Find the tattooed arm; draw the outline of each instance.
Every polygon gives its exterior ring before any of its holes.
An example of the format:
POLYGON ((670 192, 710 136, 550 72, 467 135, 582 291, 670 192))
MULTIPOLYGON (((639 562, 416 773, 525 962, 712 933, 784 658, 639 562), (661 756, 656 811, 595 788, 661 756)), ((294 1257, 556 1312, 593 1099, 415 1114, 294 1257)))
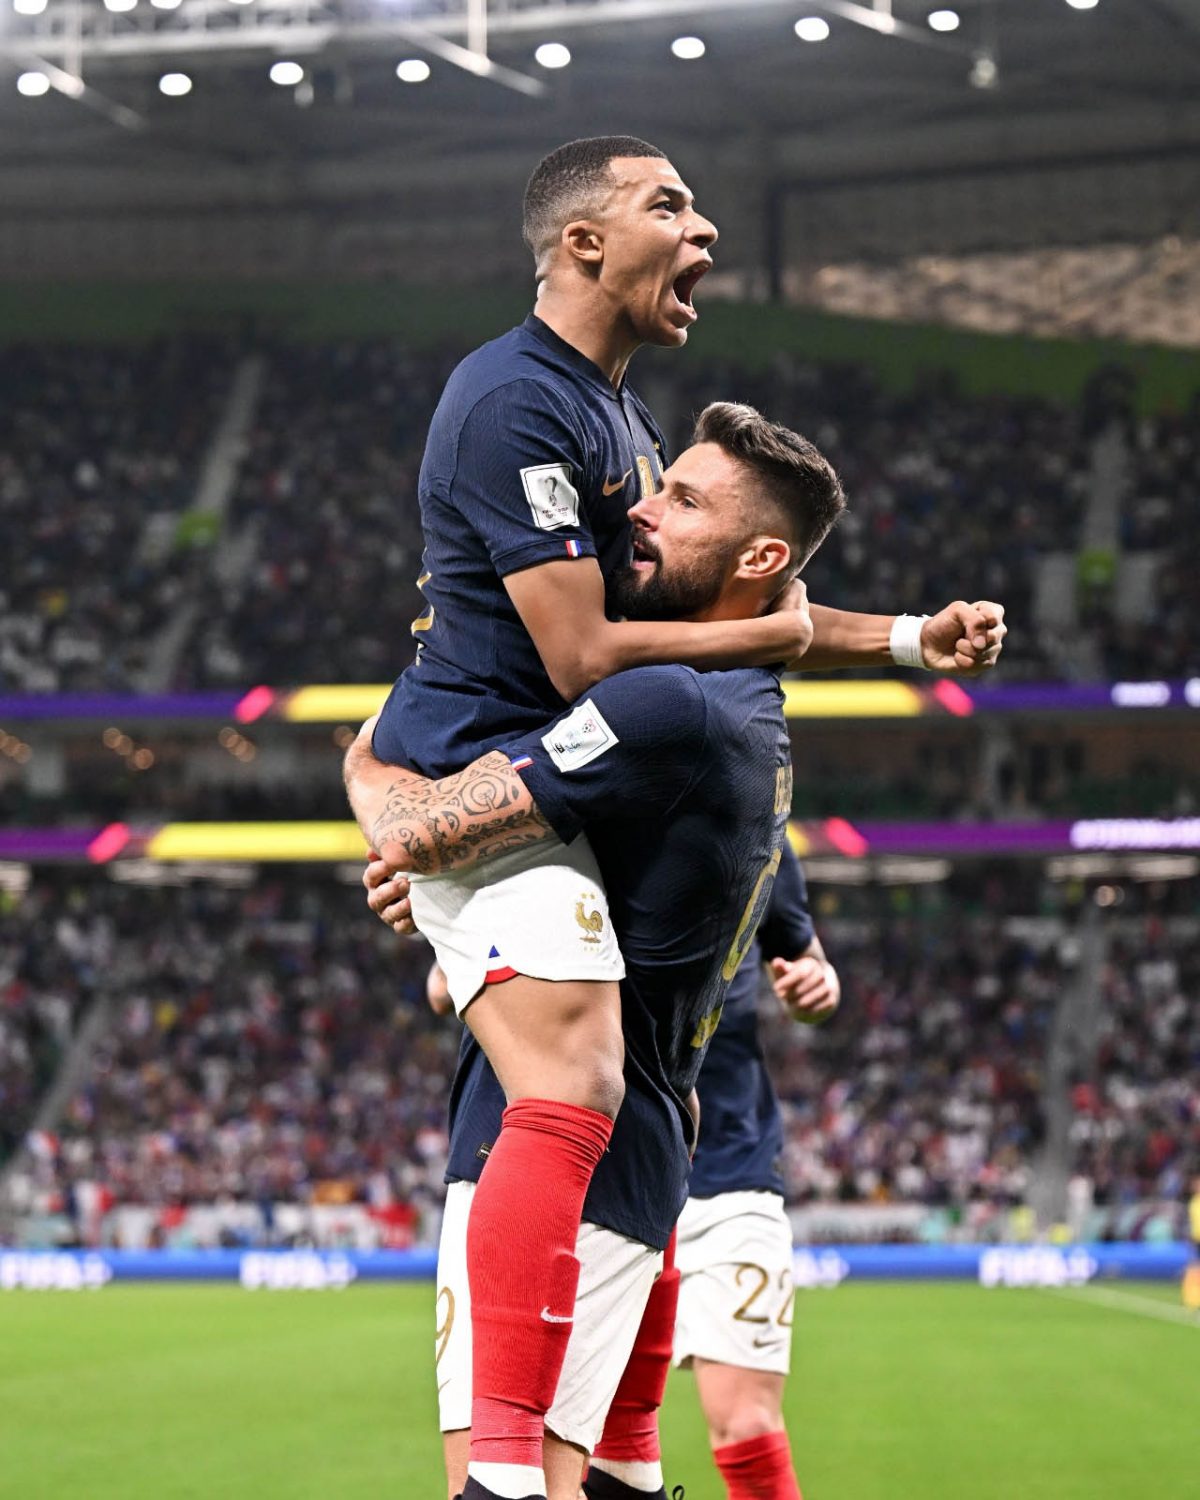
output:
POLYGON ((523 846, 556 837, 521 778, 501 751, 490 752, 456 774, 435 781, 376 759, 370 746, 375 720, 369 720, 347 753, 344 765, 345 784, 352 810, 371 848, 397 872, 438 874, 463 868, 523 846))

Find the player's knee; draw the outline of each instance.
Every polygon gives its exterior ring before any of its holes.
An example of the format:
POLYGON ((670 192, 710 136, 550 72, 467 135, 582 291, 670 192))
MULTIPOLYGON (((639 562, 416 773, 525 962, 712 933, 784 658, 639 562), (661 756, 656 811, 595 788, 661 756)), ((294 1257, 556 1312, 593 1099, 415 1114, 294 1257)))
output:
POLYGON ((585 1106, 614 1120, 624 1100, 625 1088, 623 1072, 623 1055, 619 1050, 615 1056, 611 1053, 595 1058, 588 1069, 586 1086, 589 1096, 585 1106))
POLYGON ((720 1448, 784 1430, 783 1414, 770 1404, 756 1399, 749 1399, 732 1404, 720 1414, 710 1414, 709 1423, 710 1437, 713 1448, 720 1448))

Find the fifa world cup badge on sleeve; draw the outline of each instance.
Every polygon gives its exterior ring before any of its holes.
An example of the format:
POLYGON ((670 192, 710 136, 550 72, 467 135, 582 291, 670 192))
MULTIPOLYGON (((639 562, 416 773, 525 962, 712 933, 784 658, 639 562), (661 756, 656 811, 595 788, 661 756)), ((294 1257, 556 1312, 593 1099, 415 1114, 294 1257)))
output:
POLYGON ((564 464, 548 464, 523 468, 520 472, 523 485, 535 524, 541 529, 550 530, 578 526, 580 500, 578 492, 573 484, 571 466, 564 464))
POLYGON ((554 765, 561 771, 567 772, 580 768, 598 757, 620 741, 590 699, 581 703, 546 735, 541 740, 554 765))

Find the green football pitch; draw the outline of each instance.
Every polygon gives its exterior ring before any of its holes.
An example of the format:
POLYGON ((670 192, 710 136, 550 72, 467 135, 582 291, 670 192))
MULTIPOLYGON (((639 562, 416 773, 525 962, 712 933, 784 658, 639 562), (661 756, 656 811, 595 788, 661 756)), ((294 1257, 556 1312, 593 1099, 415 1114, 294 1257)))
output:
MULTIPOLYGON (((402 1285, 356 1287, 341 1293, 248 1292, 227 1286, 113 1287, 92 1294, 12 1293, 0 1296, 0 1497, 10 1500, 328 1500, 438 1500, 443 1495, 431 1368, 431 1288, 402 1285)), ((1058 1292, 993 1290, 961 1285, 865 1284, 799 1295, 788 1417, 805 1500, 1194 1500, 1200 1493, 1200 1323, 1181 1311, 1176 1287, 1121 1285, 1058 1292)), ((685 1485, 688 1500, 720 1500, 724 1492, 711 1465, 693 1388, 687 1375, 673 1377, 662 1418, 668 1483, 685 1485)))

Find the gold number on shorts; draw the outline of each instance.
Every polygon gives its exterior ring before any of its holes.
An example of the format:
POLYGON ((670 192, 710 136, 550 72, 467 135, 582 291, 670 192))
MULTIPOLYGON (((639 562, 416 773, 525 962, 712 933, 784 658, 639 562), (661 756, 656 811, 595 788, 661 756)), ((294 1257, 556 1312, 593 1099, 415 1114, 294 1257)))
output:
POLYGON ((785 1295, 785 1300, 775 1321, 778 1326, 785 1329, 792 1329, 794 1314, 795 1287, 791 1271, 785 1268, 779 1275, 779 1288, 785 1295))
POLYGON ((757 1284, 743 1302, 733 1314, 735 1320, 759 1325, 767 1324, 770 1320, 768 1315, 751 1315, 749 1310, 768 1286, 770 1279, 768 1272, 762 1267, 752 1263, 743 1263, 739 1267, 735 1277, 736 1285, 742 1286, 744 1273, 748 1272, 759 1279, 757 1284))
POLYGON ((456 1304, 454 1294, 449 1286, 444 1286, 439 1290, 436 1304, 438 1315, 441 1319, 435 1333, 436 1348, 435 1367, 439 1364, 447 1346, 454 1325, 456 1304), (446 1306, 444 1317, 440 1314, 444 1298, 446 1306))

